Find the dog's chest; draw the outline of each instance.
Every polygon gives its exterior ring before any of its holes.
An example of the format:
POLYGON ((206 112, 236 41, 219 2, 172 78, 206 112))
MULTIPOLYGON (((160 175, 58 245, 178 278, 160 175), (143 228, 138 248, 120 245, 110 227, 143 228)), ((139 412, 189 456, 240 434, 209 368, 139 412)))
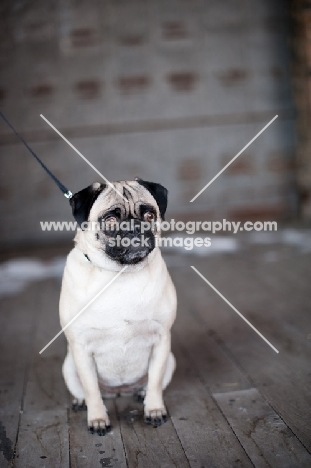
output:
POLYGON ((133 340, 152 340, 161 332, 162 326, 156 319, 158 307, 158 304, 154 296, 149 294, 143 295, 131 294, 127 294, 125 299, 121 294, 118 295, 111 290, 110 293, 100 298, 85 311, 73 325, 79 327, 79 334, 83 341, 91 342, 96 341, 97 345, 101 342, 127 343, 133 340))
POLYGON ((127 318, 116 321, 113 326, 101 325, 93 326, 89 327, 83 331, 83 340, 90 351, 97 355, 103 354, 112 356, 111 355, 131 353, 135 350, 135 354, 138 352, 144 352, 153 346, 160 337, 162 330, 161 324, 154 320, 150 319, 146 319, 140 320, 127 318))
MULTIPOLYGON (((166 324, 166 312, 169 308, 167 299, 163 291, 166 284, 166 276, 161 264, 158 268, 146 269, 134 274, 123 275, 109 286, 70 326, 66 331, 67 338, 72 341, 78 341, 92 351, 102 349, 128 349, 134 346, 147 349, 152 346, 164 331, 166 324)), ((89 300, 99 291, 103 284, 108 283, 114 275, 104 275, 95 271, 91 277, 86 275, 79 278, 76 269, 71 269, 72 279, 67 288, 70 292, 61 305, 62 326, 66 325, 89 300)))

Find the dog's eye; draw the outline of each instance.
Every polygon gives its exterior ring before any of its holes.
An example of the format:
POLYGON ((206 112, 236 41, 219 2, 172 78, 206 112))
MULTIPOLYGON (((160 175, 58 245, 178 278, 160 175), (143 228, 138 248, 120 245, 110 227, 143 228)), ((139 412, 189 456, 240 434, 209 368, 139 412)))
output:
POLYGON ((111 226, 115 225, 117 222, 117 218, 113 216, 108 216, 108 217, 104 219, 105 226, 108 228, 111 226))
POLYGON ((153 212, 149 211, 148 211, 144 213, 143 217, 144 221, 149 222, 153 221, 155 218, 155 214, 153 212))

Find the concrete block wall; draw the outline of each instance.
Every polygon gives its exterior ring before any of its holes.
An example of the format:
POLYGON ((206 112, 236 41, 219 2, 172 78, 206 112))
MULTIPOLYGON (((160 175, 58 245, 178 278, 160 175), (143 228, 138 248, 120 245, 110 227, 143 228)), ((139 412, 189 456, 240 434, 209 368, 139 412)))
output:
MULTIPOLYGON (((294 117, 290 86, 287 20, 283 2, 256 0, 160 0, 52 1, 26 1, 18 3, 6 2, 2 4, 0 64, 0 108, 54 173, 74 192, 97 180, 98 176, 55 134, 38 115, 43 114, 110 180, 139 177, 160 182, 170 190, 169 215, 179 219, 258 218, 280 219, 294 215, 296 202, 293 160, 295 148, 294 117), (276 113, 280 116, 257 141, 193 203, 189 201, 276 113)), ((0 121, 0 205, 2 214, 1 245, 40 242, 57 242, 72 237, 72 233, 41 233, 39 220, 71 220, 68 203, 34 160, 18 142, 4 123, 0 121)))

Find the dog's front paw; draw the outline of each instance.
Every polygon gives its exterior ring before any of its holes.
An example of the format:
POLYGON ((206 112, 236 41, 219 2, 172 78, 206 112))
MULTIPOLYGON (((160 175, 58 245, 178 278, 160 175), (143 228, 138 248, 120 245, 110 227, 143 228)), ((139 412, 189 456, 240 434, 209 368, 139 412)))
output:
POLYGON ((158 409, 148 410, 145 407, 144 414, 144 420, 148 425, 152 425, 155 428, 163 424, 167 421, 167 412, 165 408, 166 407, 163 407, 158 409))
POLYGON ((99 419, 88 420, 88 429, 91 434, 93 434, 96 432, 99 436, 103 436, 108 432, 110 432, 111 428, 111 426, 108 418, 103 419, 99 418, 99 419))
POLYGON ((88 429, 91 434, 97 433, 98 435, 103 436, 111 430, 110 422, 107 410, 102 400, 99 400, 97 405, 93 402, 89 402, 88 409, 88 415, 87 419, 88 423, 88 429))

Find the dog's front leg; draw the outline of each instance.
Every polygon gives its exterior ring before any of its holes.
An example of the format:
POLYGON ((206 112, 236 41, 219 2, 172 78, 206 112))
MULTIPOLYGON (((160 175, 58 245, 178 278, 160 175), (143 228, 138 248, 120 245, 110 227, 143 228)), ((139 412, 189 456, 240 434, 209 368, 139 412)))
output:
POLYGON ((170 331, 160 338, 159 342, 155 344, 152 350, 148 371, 148 380, 145 399, 144 400, 144 408, 145 422, 151 424, 155 427, 160 425, 166 421, 167 417, 167 412, 163 400, 163 379, 171 346, 171 340, 170 331))
POLYGON ((105 435, 106 431, 110 430, 110 423, 106 408, 103 402, 98 384, 98 380, 95 363, 92 356, 85 348, 80 345, 75 344, 71 349, 77 373, 81 382, 83 388, 87 409, 87 415, 88 427, 91 433, 95 431, 100 435, 105 435))

